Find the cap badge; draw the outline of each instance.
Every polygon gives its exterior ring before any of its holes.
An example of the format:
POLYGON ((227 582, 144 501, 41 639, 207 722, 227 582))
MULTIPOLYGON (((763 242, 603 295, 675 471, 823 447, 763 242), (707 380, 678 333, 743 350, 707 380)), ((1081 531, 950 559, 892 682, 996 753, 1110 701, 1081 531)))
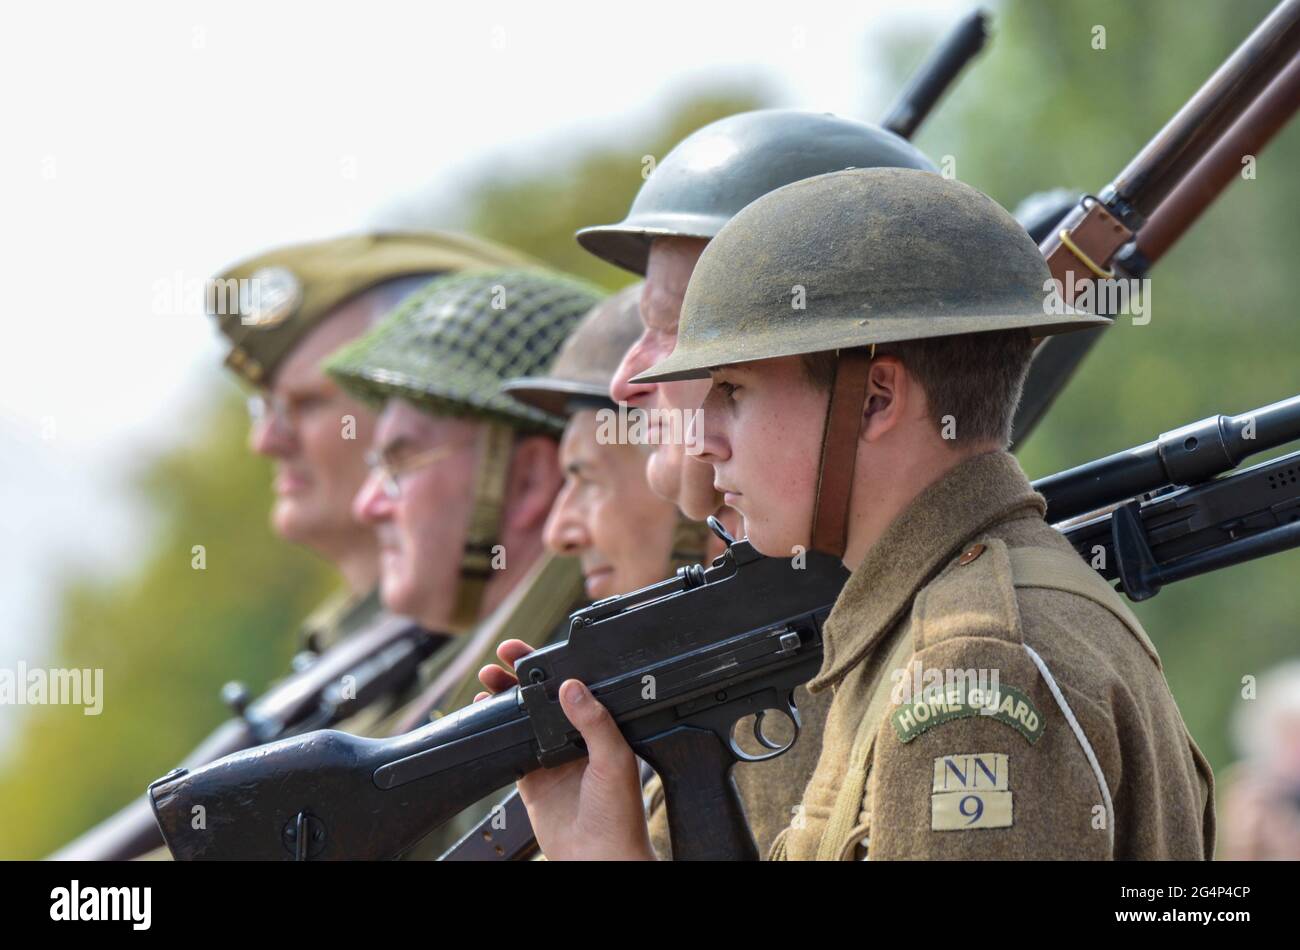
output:
POLYGON ((256 270, 250 278, 240 281, 239 295, 241 324, 266 329, 278 325, 294 313, 302 302, 302 287, 294 274, 284 267, 269 267, 256 270))

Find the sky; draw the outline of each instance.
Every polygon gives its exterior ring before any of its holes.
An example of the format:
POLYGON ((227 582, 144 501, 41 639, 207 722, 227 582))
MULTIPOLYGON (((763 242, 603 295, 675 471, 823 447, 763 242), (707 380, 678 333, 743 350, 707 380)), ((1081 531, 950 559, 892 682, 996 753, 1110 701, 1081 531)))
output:
POLYGON ((0 81, 5 148, 0 149, 0 269, 7 305, 0 345, 0 497, 6 501, 0 534, 0 667, 39 665, 52 625, 57 572, 72 562, 125 571, 147 534, 147 522, 125 502, 124 479, 141 455, 189 435, 200 401, 222 385, 221 349, 194 290, 222 266, 270 246, 382 225, 411 203, 452 198, 474 164, 499 155, 523 162, 654 122, 677 95, 713 81, 759 81, 781 104, 876 119, 897 91, 872 82, 875 44, 900 34, 936 36, 972 6, 969 2, 745 3, 245 3, 7 4, 0 15, 0 81))

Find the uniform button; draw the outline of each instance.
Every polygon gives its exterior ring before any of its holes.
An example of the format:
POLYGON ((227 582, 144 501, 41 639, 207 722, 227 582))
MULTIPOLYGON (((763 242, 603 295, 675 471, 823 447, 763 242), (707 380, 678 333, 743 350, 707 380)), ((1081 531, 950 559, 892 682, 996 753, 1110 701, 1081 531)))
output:
POLYGON ((962 554, 958 560, 959 565, 966 565, 977 559, 986 549, 986 545, 982 543, 976 543, 962 554))

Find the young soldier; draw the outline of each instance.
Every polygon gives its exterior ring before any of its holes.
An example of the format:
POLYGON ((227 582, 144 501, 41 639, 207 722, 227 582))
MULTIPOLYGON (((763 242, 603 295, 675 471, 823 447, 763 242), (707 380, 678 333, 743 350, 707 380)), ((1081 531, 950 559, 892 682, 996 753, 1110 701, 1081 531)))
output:
MULTIPOLYGON (((720 119, 691 134, 670 151, 639 191, 624 222, 587 228, 577 234, 578 241, 596 256, 645 277, 640 304, 643 332, 626 352, 609 385, 613 400, 671 421, 697 409, 708 387, 697 380, 662 383, 629 381, 671 352, 676 340, 683 295, 699 254, 732 216, 758 197, 791 182, 848 167, 902 167, 936 171, 929 159, 905 140, 876 126, 823 113, 768 108, 720 119)), ((769 763, 739 763, 734 773, 758 846, 764 850, 791 818, 798 803, 797 791, 811 774, 827 702, 801 688, 796 693, 804 739, 791 751, 769 763)), ((741 533, 738 518, 714 488, 711 468, 687 450, 687 441, 669 435, 686 427, 665 425, 650 428, 650 453, 646 461, 647 480, 657 494, 674 502, 687 518, 700 521, 715 513, 732 533, 741 533)), ((720 553, 720 544, 709 535, 710 554, 720 553)))
MULTIPOLYGON (((1044 314, 1048 271, 1032 240, 999 206, 966 185, 904 169, 843 171, 787 186, 755 202, 724 227, 699 261, 686 296, 678 346, 646 376, 654 382, 710 376, 703 453, 727 502, 742 513, 750 540, 760 552, 781 558, 806 547, 840 556, 852 573, 824 626, 824 663, 809 688, 834 691, 817 766, 804 792, 803 811, 772 849, 776 858, 1211 858, 1213 849, 1213 779, 1170 694, 1155 650, 1131 612, 1043 519, 1045 506, 1004 446, 1035 337, 1105 324, 1105 318, 1044 314), (939 691, 909 688, 939 672, 939 691)), ((569 680, 559 691, 565 712, 586 741, 590 759, 533 774, 519 784, 539 839, 549 857, 649 858, 630 750, 606 711, 581 684, 569 680)), ((507 684, 507 673, 484 673, 489 689, 507 684)))

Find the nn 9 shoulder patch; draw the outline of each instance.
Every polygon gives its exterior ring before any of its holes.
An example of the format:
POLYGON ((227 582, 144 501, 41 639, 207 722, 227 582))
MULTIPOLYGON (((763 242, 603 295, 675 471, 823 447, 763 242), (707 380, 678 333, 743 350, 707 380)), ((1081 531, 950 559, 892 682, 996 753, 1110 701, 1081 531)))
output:
POLYGON ((1013 794, 1009 784, 1009 756, 1001 753, 969 753, 947 755, 934 759, 931 831, 958 831, 1010 827, 1013 823, 1013 794))

